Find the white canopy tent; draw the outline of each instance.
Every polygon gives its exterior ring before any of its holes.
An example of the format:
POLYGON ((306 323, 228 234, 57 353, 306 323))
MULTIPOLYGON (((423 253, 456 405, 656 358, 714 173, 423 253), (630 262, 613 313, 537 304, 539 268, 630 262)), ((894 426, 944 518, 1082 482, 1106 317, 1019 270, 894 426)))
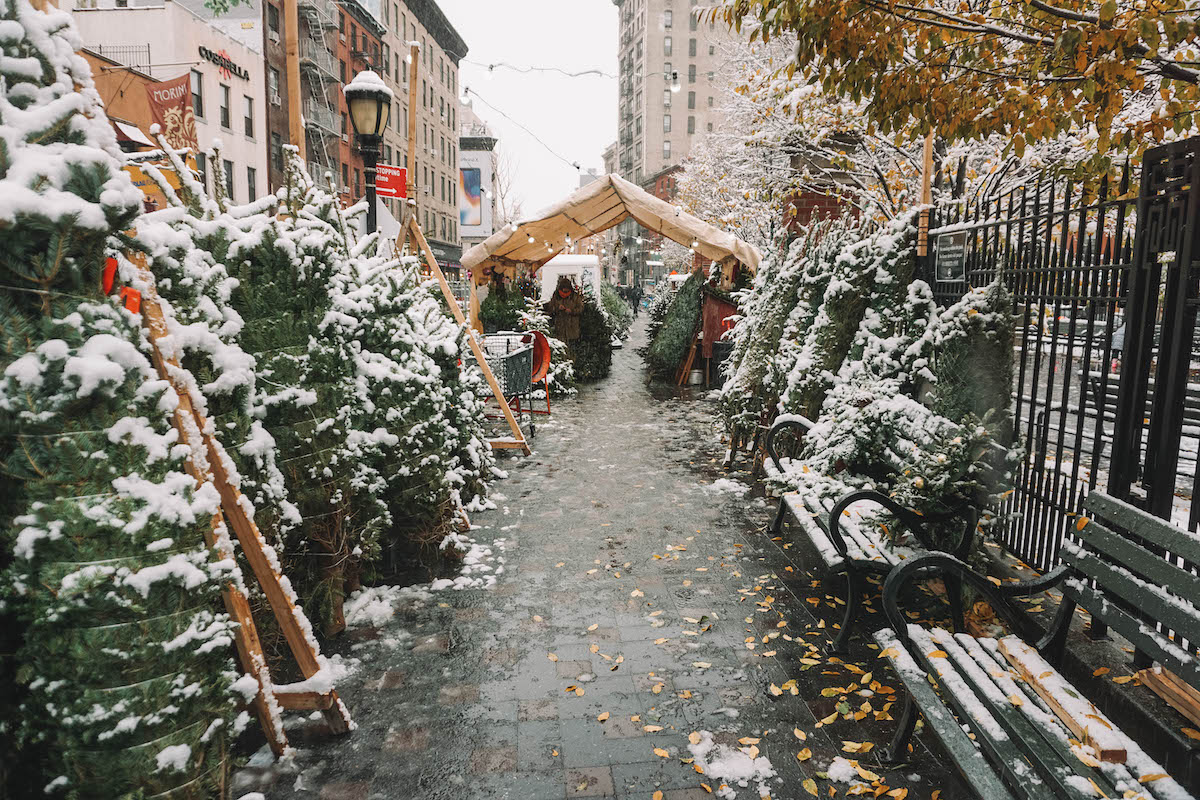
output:
POLYGON ((602 232, 631 217, 643 227, 681 244, 692 247, 706 260, 721 262, 736 261, 754 273, 761 257, 754 247, 731 234, 706 223, 616 175, 609 174, 586 185, 535 218, 507 226, 467 251, 462 258, 462 266, 471 271, 475 285, 487 284, 493 271, 510 272, 519 265, 538 269, 567 246, 567 237, 574 241, 602 232))

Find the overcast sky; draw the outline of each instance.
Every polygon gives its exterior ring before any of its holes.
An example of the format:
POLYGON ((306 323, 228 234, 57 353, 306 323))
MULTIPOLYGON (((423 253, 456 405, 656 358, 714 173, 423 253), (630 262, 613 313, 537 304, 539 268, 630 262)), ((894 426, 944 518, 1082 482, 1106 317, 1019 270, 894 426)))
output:
POLYGON ((468 54, 460 69, 460 86, 468 86, 483 98, 472 98, 474 110, 491 127, 515 167, 514 186, 527 216, 558 200, 578 187, 578 176, 590 167, 603 171, 602 150, 616 138, 618 12, 611 0, 438 0, 444 12, 468 45, 468 54), (572 78, 558 73, 520 73, 497 66, 488 80, 483 64, 502 62, 518 66, 557 67, 570 72, 596 68, 614 77, 589 76, 572 78), (523 125, 568 162, 579 162, 583 170, 577 171, 495 109, 523 125))

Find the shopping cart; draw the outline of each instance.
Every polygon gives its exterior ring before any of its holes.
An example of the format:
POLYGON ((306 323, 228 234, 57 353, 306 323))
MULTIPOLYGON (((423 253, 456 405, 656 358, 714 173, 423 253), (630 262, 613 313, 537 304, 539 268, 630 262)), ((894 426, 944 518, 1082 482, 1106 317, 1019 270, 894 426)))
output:
MULTIPOLYGON (((536 334, 528 332, 502 332, 484 336, 482 341, 485 358, 501 389, 504 399, 520 424, 524 414, 529 414, 529 426, 528 439, 535 435, 532 404, 535 364, 536 334)), ((488 418, 495 419, 503 416, 490 414, 488 418)), ((548 413, 549 408, 547 395, 547 411, 541 413, 548 413)))

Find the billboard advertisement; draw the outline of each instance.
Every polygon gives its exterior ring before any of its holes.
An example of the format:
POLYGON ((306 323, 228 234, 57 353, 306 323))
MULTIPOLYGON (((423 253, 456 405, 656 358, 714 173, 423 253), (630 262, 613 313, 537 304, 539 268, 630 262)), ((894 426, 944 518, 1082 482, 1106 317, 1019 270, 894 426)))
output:
POLYGON ((485 238, 493 233, 493 182, 492 153, 488 151, 460 151, 459 198, 460 224, 460 236, 467 238, 485 238))

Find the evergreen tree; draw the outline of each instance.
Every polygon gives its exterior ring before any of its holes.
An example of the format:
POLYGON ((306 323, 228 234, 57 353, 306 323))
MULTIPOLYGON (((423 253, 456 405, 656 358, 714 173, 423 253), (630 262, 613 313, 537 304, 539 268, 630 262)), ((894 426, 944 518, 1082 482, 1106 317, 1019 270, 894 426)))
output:
POLYGON ((529 297, 526 301, 526 307, 521 316, 520 326, 522 330, 540 332, 546 336, 551 348, 551 362, 547 374, 550 393, 554 397, 562 397, 576 394, 574 367, 567 344, 552 335, 551 321, 538 297, 529 297))
POLYGON ((257 689, 253 679, 239 678, 231 659, 232 624, 221 609, 221 583, 241 580, 235 563, 215 561, 203 538, 220 503, 212 486, 196 487, 170 421, 179 397, 155 372, 140 316, 123 308, 102 289, 106 258, 130 246, 123 234, 140 211, 141 195, 117 166, 118 150, 67 14, 35 12, 25 0, 4 0, 0 96, 0 220, 6 229, 0 245, 0 464, 5 490, 0 506, 2 628, 16 651, 0 680, 2 726, 0 760, 16 773, 5 776, 13 792, 84 797, 142 796, 172 791, 176 797, 212 797, 227 783, 227 743, 250 719, 236 708, 257 689))
POLYGON ((699 270, 691 274, 674 295, 667 312, 646 353, 646 360, 652 371, 660 375, 672 375, 682 365, 695 338, 700 322, 703 275, 699 270))

